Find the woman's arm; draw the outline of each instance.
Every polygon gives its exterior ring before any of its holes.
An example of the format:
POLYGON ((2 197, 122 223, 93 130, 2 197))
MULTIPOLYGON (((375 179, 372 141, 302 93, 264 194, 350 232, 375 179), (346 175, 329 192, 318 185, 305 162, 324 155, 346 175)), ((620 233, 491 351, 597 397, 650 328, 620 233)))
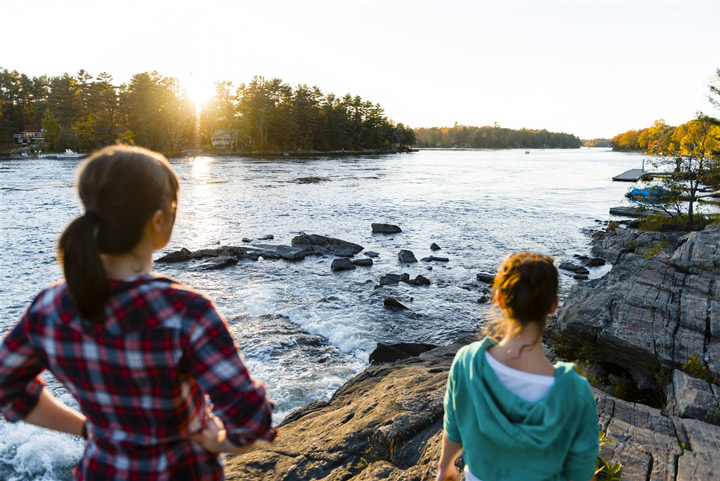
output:
POLYGON ((458 478, 457 468, 456 470, 454 463, 462 450, 462 445, 454 442, 449 439, 443 431, 443 440, 441 453, 436 481, 456 481, 458 478))
POLYGON ((36 405, 23 420, 27 423, 41 427, 58 431, 82 437, 86 420, 85 416, 57 400, 47 389, 43 389, 36 405))

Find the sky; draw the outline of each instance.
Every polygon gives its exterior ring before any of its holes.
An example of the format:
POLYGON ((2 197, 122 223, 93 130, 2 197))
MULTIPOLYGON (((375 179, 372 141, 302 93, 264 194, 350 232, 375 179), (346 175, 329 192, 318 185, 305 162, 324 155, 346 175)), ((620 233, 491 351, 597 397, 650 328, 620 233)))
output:
POLYGON ((713 113, 708 97, 708 86, 720 65, 720 0, 647 1, 579 0, 570 1, 520 0, 489 1, 359 0, 123 0, 38 0, 23 6, 10 0, 0 0, 1 11, 23 10, 24 14, 4 19, 0 35, 0 66, 32 76, 74 74, 82 68, 94 75, 104 71, 112 74, 117 83, 127 82, 134 73, 154 70, 209 91, 214 80, 230 80, 237 86, 256 75, 279 78, 292 85, 307 84, 340 95, 348 92, 381 105, 390 119, 415 127, 498 124, 510 128, 531 128, 572 133, 584 139, 613 136, 624 131, 647 127, 659 118, 674 126, 692 119, 697 111, 713 113))

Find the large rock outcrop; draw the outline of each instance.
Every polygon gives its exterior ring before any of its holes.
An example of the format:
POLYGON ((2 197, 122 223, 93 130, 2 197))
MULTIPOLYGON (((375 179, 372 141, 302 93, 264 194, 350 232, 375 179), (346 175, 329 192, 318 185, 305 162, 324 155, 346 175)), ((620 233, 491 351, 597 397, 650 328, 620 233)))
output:
POLYGON ((640 233, 630 230, 598 240, 595 252, 618 262, 606 276, 598 281, 576 286, 549 330, 559 354, 570 359, 587 359, 614 365, 633 374, 636 379, 652 379, 659 372, 680 369, 695 355, 706 368, 710 377, 720 377, 720 228, 713 228, 687 235, 679 239, 681 246, 674 248, 676 239, 660 237, 657 233, 640 233), (630 251, 643 245, 644 256, 630 251), (612 240, 620 241, 621 248, 612 245, 612 240), (616 249, 617 255, 607 255, 616 249), (643 239, 651 240, 649 245, 643 239))
MULTIPOLYGON (((370 367, 341 387, 329 402, 316 402, 290 415, 279 429, 275 443, 258 445, 246 454, 229 458, 226 467, 226 480, 231 481, 252 480, 281 481, 299 480, 346 481, 394 480, 401 481, 429 481, 435 478, 442 438, 443 397, 449 367, 456 351, 463 342, 425 352, 416 357, 391 364, 370 367)), ((623 480, 706 481, 720 476, 720 429, 704 422, 665 416, 660 410, 618 399, 595 389, 600 428, 613 441, 601 447, 601 456, 606 462, 623 464, 623 480)))

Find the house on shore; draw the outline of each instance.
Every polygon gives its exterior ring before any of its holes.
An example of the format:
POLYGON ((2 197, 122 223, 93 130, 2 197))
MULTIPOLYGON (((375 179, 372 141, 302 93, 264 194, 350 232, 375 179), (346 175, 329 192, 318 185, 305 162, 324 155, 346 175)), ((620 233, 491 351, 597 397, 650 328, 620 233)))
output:
POLYGON ((238 145, 239 130, 226 129, 228 130, 217 130, 211 133, 211 144, 213 150, 219 150, 228 151, 236 149, 238 145))
POLYGON ((17 133, 13 135, 13 139, 14 143, 21 145, 27 145, 43 143, 45 139, 44 138, 46 131, 37 125, 31 124, 26 124, 22 133, 17 133))

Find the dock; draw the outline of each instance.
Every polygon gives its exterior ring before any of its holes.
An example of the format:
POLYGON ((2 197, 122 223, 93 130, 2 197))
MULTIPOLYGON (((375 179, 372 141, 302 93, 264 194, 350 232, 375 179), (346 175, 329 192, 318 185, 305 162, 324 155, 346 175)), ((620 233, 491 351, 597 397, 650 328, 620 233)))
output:
POLYGON ((656 177, 668 177, 673 175, 673 172, 652 172, 646 171, 642 169, 631 169, 612 178, 613 181, 632 182, 636 182, 640 180, 651 180, 656 177))
POLYGON ((668 214, 662 211, 656 211, 634 207, 618 206, 620 207, 612 207, 609 211, 610 215, 623 216, 623 217, 642 218, 647 217, 651 215, 657 215, 668 216, 668 214))
POLYGON ((618 175, 612 178, 613 181, 631 182, 635 182, 641 179, 647 172, 642 169, 631 169, 618 175))

